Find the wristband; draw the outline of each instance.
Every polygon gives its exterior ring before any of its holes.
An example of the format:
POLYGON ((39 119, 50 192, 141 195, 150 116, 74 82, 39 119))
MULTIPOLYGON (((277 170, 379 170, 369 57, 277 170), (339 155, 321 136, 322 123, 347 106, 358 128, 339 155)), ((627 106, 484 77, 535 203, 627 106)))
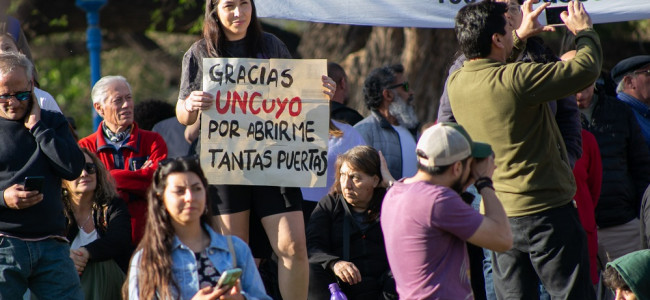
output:
POLYGON ((479 180, 478 178, 474 184, 474 185, 479 193, 480 193, 483 188, 487 188, 486 187, 491 189, 494 190, 493 184, 492 180, 488 177, 480 177, 479 180))

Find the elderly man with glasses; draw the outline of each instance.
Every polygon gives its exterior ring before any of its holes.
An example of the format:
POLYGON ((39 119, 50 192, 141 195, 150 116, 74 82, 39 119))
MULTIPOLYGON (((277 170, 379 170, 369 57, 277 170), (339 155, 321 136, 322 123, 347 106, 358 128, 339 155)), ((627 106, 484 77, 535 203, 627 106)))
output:
POLYGON ((417 170, 415 152, 417 128, 419 124, 413 104, 413 93, 404 77, 404 67, 400 64, 386 66, 372 70, 364 82, 363 92, 365 103, 371 114, 358 123, 354 127, 363 137, 367 144, 382 152, 387 162, 388 168, 392 176, 397 179, 414 175, 417 170))
POLYGON ((64 236, 65 224, 61 194, 61 179, 73 180, 81 174, 85 159, 70 131, 63 115, 49 111, 42 111, 35 101, 31 62, 25 55, 17 53, 1 53, 0 58, 0 138, 3 142, 0 148, 0 249, 0 299, 21 299, 27 288, 40 299, 83 299, 80 281, 69 253, 69 247, 64 236), (40 183, 30 187, 25 182, 37 177, 40 183))
POLYGON ((650 148, 650 55, 641 55, 628 58, 621 61, 612 69, 611 74, 613 80, 618 84, 617 89, 617 98, 627 104, 632 109, 641 128, 647 144, 650 148))

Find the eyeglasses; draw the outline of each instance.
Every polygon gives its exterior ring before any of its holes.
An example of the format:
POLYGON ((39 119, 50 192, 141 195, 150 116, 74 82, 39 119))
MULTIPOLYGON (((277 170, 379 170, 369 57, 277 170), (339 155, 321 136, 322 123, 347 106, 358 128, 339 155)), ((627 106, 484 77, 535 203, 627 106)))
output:
POLYGON ((96 164, 92 163, 85 163, 85 164, 83 169, 89 174, 95 174, 97 172, 97 168, 96 164))
POLYGON ((650 75, 650 69, 646 70, 640 71, 636 71, 632 73, 634 74, 643 74, 647 76, 650 75))
POLYGON ((404 92, 409 92, 409 85, 408 81, 404 81, 404 82, 397 84, 385 87, 387 88, 385 89, 392 89, 397 88, 401 86, 406 91, 404 92))
POLYGON ((32 91, 31 90, 29 91, 24 91, 18 92, 11 94, 4 94, 0 95, 0 103, 4 103, 8 102, 10 98, 15 98, 19 101, 24 101, 30 99, 32 91))

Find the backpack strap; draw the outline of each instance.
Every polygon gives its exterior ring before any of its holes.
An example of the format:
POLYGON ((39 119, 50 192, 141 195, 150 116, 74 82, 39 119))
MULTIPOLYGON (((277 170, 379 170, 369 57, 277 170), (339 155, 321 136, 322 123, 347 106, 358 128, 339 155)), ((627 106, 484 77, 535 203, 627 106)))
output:
POLYGON ((237 263, 236 254, 232 240, 232 236, 231 235, 227 235, 226 237, 227 239, 229 251, 231 255, 232 259, 233 268, 237 268, 237 263))

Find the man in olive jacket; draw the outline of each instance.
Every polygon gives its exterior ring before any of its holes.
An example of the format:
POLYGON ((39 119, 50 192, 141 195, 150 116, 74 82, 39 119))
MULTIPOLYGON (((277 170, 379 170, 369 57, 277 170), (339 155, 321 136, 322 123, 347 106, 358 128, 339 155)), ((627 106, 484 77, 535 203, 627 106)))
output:
MULTIPOLYGON (((576 189, 564 142, 547 102, 568 96, 590 85, 599 75, 602 59, 602 52, 598 35, 593 31, 590 18, 580 2, 571 2, 562 17, 567 28, 576 35, 577 55, 573 61, 542 64, 519 62, 506 65, 506 59, 511 54, 514 42, 511 25, 504 17, 507 7, 504 3, 482 2, 465 6, 457 15, 455 29, 461 50, 468 59, 462 68, 450 75, 448 82, 449 99, 456 119, 474 138, 493 145, 497 168, 493 176, 495 190, 508 215, 514 238, 513 249, 502 253, 494 253, 492 258, 495 290, 498 298, 538 299, 538 277, 550 295, 561 298, 576 299, 593 299, 595 295, 591 285, 585 233, 580 224, 572 199, 576 189)), ((541 5, 525 22, 538 25, 536 18, 548 4, 541 5)))

